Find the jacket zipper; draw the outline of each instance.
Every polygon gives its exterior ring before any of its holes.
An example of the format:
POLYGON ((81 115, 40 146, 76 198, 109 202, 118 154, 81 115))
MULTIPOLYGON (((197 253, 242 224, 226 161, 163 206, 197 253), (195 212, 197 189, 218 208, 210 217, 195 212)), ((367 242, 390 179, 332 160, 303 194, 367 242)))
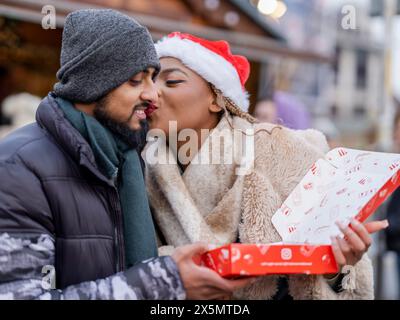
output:
POLYGON ((117 258, 117 272, 125 270, 125 259, 124 255, 125 255, 124 249, 123 238, 123 229, 121 215, 121 211, 118 194, 117 189, 113 187, 112 198, 112 202, 111 200, 113 210, 115 214, 115 225, 114 229, 115 235, 115 242, 117 258))

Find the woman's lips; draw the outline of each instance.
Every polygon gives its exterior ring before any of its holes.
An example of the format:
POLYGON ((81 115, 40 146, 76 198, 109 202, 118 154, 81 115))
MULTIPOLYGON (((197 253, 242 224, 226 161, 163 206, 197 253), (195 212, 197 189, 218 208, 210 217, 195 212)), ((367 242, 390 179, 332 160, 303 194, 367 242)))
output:
POLYGON ((158 109, 158 107, 153 104, 149 104, 147 108, 145 110, 145 112, 144 110, 146 116, 150 116, 152 113, 158 109))

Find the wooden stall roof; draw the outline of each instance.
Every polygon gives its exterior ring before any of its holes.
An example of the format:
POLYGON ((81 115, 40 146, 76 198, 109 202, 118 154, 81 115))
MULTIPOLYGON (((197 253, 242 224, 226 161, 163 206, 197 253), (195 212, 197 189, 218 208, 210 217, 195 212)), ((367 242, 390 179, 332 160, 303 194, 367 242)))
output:
POLYGON ((317 63, 332 63, 332 57, 305 50, 294 50, 287 45, 282 35, 270 24, 258 14, 257 10, 246 1, 240 0, 233 0, 221 1, 218 10, 212 11, 205 10, 205 2, 197 0, 137 0, 133 1, 125 0, 86 0, 82 1, 74 0, 2 0, 0 7, 0 16, 41 24, 43 16, 41 12, 43 6, 50 5, 55 6, 57 17, 56 21, 58 27, 62 27, 68 13, 75 10, 87 8, 114 8, 131 16, 149 29, 154 39, 157 40, 166 34, 177 30, 190 33, 213 40, 225 39, 230 43, 234 52, 238 54, 243 54, 253 61, 266 62, 273 58, 290 58, 317 63), (240 16, 239 24, 227 25, 221 17, 227 12, 235 12, 240 16))

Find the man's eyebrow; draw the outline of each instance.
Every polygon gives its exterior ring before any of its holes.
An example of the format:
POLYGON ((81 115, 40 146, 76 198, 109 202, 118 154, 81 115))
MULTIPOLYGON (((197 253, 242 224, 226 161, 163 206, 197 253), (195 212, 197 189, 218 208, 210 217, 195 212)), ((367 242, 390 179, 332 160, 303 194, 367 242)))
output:
MULTIPOLYGON (((145 69, 141 71, 142 73, 146 74, 146 75, 150 73, 150 70, 149 69, 145 69)), ((155 71, 156 70, 151 71, 154 73, 155 71)))
POLYGON ((147 75, 151 73, 152 73, 152 77, 154 77, 158 75, 159 71, 156 69, 152 69, 150 72, 150 69, 145 69, 143 70, 137 74, 144 73, 142 74, 147 75))
POLYGON ((169 69, 165 69, 161 70, 160 75, 162 74, 163 75, 168 74, 174 72, 178 72, 182 73, 186 76, 188 76, 188 74, 182 70, 178 68, 167 68, 169 69))

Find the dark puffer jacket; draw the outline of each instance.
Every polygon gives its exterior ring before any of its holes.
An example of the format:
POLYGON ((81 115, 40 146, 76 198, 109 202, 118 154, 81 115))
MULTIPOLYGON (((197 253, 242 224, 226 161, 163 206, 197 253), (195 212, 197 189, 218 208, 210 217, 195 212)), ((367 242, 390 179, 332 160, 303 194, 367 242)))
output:
POLYGON ((98 170, 90 146, 65 118, 63 113, 57 105, 53 95, 49 94, 41 103, 37 112, 37 122, 19 129, 0 141, 0 298, 95 298, 170 299, 183 298, 185 294, 176 265, 170 257, 155 258, 143 263, 138 264, 128 270, 124 270, 123 220, 117 190, 113 182, 109 180, 98 170), (46 291, 46 280, 54 286, 53 271, 55 271, 55 285, 57 290, 46 291))

